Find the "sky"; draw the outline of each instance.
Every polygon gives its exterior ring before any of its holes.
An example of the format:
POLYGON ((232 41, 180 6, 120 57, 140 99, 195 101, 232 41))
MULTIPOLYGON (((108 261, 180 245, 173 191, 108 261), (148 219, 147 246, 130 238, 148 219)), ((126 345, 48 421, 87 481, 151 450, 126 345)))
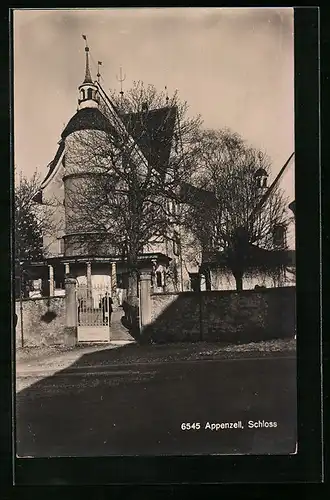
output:
MULTIPOLYGON (((127 90, 135 80, 153 84, 161 91, 167 86, 170 95, 177 89, 181 99, 188 102, 190 115, 201 114, 205 127, 218 129, 228 127, 239 134, 250 144, 267 152, 273 162, 272 177, 276 175, 294 149, 294 73, 293 8, 185 8, 57 9, 46 10, 26 9, 14 11, 13 41, 14 49, 14 162, 17 169, 29 177, 38 169, 42 177, 47 174, 47 166, 55 154, 62 130, 77 109, 78 87, 83 82, 85 58, 83 34, 87 35, 92 58, 92 77, 96 77, 96 67, 93 62, 102 61, 103 88, 121 90, 117 79, 121 67, 126 78, 123 84, 127 90)), ((290 200, 294 198, 294 166, 293 161, 282 179, 281 185, 290 200)))

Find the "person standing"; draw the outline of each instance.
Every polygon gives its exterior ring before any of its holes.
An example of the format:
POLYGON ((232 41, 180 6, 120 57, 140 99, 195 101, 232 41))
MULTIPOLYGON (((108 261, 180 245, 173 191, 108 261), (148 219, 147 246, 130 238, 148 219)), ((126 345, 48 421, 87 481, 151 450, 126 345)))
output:
POLYGON ((111 317, 113 310, 113 306, 112 308, 113 303, 112 299, 109 295, 107 291, 102 299, 102 305, 103 325, 111 326, 111 317))

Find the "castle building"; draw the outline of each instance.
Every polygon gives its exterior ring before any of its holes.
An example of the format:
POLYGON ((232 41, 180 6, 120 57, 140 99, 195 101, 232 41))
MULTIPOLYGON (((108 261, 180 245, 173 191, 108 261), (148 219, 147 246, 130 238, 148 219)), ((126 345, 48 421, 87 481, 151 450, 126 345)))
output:
MULTIPOLYGON (((106 143, 111 136, 115 142, 119 134, 127 134, 135 155, 134 160, 141 164, 141 173, 145 162, 152 166, 160 163, 166 173, 166 168, 177 145, 175 139, 179 127, 176 106, 167 106, 149 110, 147 105, 137 112, 124 113, 112 105, 110 113, 105 112, 110 100, 98 81, 94 81, 91 74, 89 60, 89 49, 86 43, 85 54, 85 76, 78 90, 79 95, 77 112, 69 121, 62 132, 54 158, 48 165, 48 171, 34 200, 40 209, 52 207, 51 224, 54 229, 51 234, 43 234, 43 262, 29 263, 29 275, 35 282, 36 293, 45 296, 63 295, 66 276, 70 275, 77 279, 78 288, 88 290, 96 308, 106 290, 121 303, 128 289, 128 265, 122 247, 109 240, 107 231, 95 233, 90 224, 77 222, 73 214, 79 207, 77 196, 89 177, 97 178, 101 170, 91 157, 91 138, 97 134, 98 144, 106 143), (144 131, 139 126, 143 122, 144 131)), ((173 221, 170 238, 159 237, 146 244, 139 256, 139 267, 152 274, 152 292, 178 292, 192 290, 204 290, 235 289, 234 279, 219 267, 219 251, 215 262, 204 255, 209 253, 197 247, 196 239, 189 241, 189 233, 176 226, 173 221), (199 253, 203 254, 200 259, 196 258, 199 253)), ((182 184, 183 203, 189 203, 189 197, 200 200, 201 204, 212 202, 212 194, 189 185, 182 184)), ((267 172, 261 168, 254 174, 261 198, 267 191, 267 172)), ((283 247, 286 236, 284 228, 277 227, 274 233, 274 246, 283 247)), ((265 276, 260 275, 244 283, 244 288, 253 288, 257 284, 264 284, 265 276)), ((163 199, 164 203, 172 204, 173 215, 178 207, 171 200, 163 199)))
MULTIPOLYGON (((136 145, 137 153, 148 157, 149 162, 161 157, 162 164, 166 165, 170 158, 177 122, 176 109, 172 105, 150 110, 144 108, 138 113, 121 114, 112 109, 113 117, 112 121, 103 111, 105 98, 102 87, 92 79, 89 61, 89 47, 85 47, 85 77, 78 89, 79 95, 77 112, 68 122, 61 135, 55 156, 48 166, 48 171, 34 200, 41 207, 54 207, 52 218, 53 234, 43 236, 44 261, 30 264, 30 276, 42 282, 41 293, 46 296, 60 295, 64 293, 65 276, 69 275, 76 278, 79 286, 84 286, 90 289, 98 287, 109 290, 111 295, 118 292, 122 300, 128 285, 128 273, 127 264, 121 249, 107 241, 107 234, 100 234, 96 245, 95 235, 90 227, 75 223, 72 214, 72 198, 86 180, 86 176, 94 175, 89 162, 89 153, 80 137, 85 138, 87 143, 90 135, 97 133, 100 140, 110 136, 117 137, 119 127, 124 128, 136 145), (141 113, 145 114, 144 118, 152 143, 144 144, 143 134, 139 133, 138 124, 141 113), (162 140, 165 135, 167 140, 162 140)), ((177 292, 190 288, 189 274, 182 261, 180 246, 174 241, 159 238, 157 243, 147 244, 139 258, 141 269, 147 269, 152 272, 152 286, 154 291, 159 292, 174 289, 167 277, 170 265, 175 268, 177 292)), ((95 176, 99 173, 95 165, 95 176)))

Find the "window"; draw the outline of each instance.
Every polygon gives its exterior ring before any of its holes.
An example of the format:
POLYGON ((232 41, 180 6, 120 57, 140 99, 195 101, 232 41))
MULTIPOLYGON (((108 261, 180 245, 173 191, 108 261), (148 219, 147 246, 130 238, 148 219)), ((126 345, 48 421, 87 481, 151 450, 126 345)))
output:
POLYGON ((162 287, 162 273, 161 271, 157 271, 156 274, 156 286, 158 287, 162 287))
POLYGON ((65 290, 65 270, 63 265, 58 265, 54 270, 54 281, 55 289, 65 290))
POLYGON ((63 255, 64 253, 64 238, 62 237, 60 238, 58 238, 58 253, 59 255, 63 255))
POLYGON ((92 89, 89 88, 87 91, 87 99, 92 99, 93 97, 93 93, 92 89))
POLYGON ((83 89, 81 90, 82 100, 86 99, 85 98, 85 90, 83 89))

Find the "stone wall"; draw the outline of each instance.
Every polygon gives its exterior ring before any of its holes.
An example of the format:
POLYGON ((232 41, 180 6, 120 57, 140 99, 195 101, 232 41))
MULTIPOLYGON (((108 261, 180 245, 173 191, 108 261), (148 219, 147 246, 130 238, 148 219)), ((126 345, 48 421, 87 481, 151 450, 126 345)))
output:
POLYGON ((151 325, 147 329, 147 334, 152 336, 155 341, 163 342, 180 341, 198 341, 200 334, 200 318, 201 320, 199 294, 191 292, 179 293, 155 294, 151 296, 152 304, 152 313, 151 317, 152 321, 151 325))
MULTIPOLYGON (((23 334, 24 346, 31 346, 48 345, 63 344, 65 340, 64 331, 66 319, 65 312, 65 297, 52 297, 46 298, 23 299, 22 303, 23 309, 22 315, 23 319, 23 334)), ((22 345, 21 316, 20 301, 16 301, 16 312, 18 319, 16 330, 16 344, 18 348, 22 345)))
POLYGON ((188 341, 208 340, 212 341, 247 342, 279 338, 287 338, 295 336, 295 287, 271 288, 270 289, 235 291, 188 292, 176 294, 155 294, 151 296, 152 306, 152 323, 148 329, 148 333, 155 342, 188 341))

